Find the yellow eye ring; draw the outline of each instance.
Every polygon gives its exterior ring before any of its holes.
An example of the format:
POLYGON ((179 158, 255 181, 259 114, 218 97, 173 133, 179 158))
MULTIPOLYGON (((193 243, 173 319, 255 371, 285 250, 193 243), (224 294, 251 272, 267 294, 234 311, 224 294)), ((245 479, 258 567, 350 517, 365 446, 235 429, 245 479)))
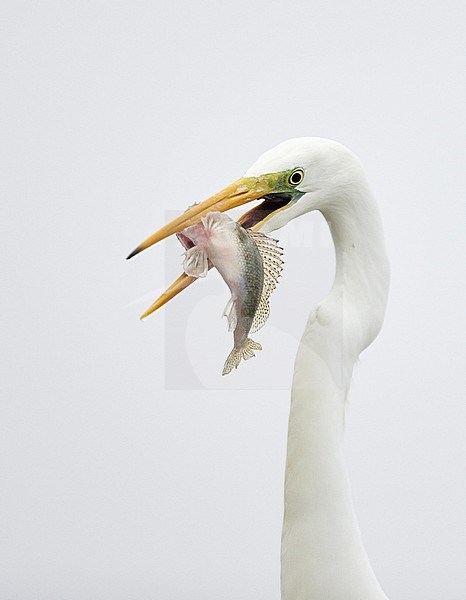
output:
POLYGON ((288 180, 289 185, 293 186, 297 186, 298 185, 303 181, 304 177, 304 171, 301 169, 296 169, 289 175, 288 180))

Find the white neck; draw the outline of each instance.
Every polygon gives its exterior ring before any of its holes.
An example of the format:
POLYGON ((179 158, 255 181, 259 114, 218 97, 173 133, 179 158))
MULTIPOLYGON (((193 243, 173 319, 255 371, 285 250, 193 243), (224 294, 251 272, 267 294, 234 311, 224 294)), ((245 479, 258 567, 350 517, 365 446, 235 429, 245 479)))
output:
POLYGON ((320 208, 331 229, 336 251, 336 277, 331 292, 318 308, 311 313, 296 357, 289 424, 285 488, 285 510, 282 541, 282 600, 387 600, 373 572, 364 548, 353 507, 342 447, 345 403, 354 364, 360 352, 374 340, 382 324, 388 292, 389 272, 379 214, 367 185, 363 182, 355 193, 325 204, 325 208, 320 208))

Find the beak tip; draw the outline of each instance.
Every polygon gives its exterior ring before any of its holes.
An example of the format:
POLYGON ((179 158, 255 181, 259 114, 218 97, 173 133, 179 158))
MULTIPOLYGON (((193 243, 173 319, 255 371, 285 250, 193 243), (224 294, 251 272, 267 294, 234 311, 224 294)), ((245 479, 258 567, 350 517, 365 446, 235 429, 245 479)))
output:
POLYGON ((145 322, 148 317, 159 308, 159 306, 157 302, 156 302, 148 308, 139 318, 141 322, 145 322))
POLYGON ((140 249, 138 246, 137 248, 132 251, 126 258, 127 261, 139 253, 140 249))

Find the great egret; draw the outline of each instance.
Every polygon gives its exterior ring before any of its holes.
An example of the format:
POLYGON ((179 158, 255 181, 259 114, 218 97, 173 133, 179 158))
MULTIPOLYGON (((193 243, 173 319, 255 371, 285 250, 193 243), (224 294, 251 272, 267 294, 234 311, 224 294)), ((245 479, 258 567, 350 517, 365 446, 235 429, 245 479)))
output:
MULTIPOLYGON (((263 202, 239 219, 244 226, 267 233, 284 226, 291 220, 313 210, 319 210, 328 222, 336 250, 336 275, 331 291, 321 304, 310 313, 296 358, 291 396, 285 481, 285 500, 281 555, 281 600, 388 600, 375 576, 364 548, 352 502, 342 446, 345 404, 354 365, 360 353, 375 339, 383 322, 389 286, 389 271, 380 216, 359 160, 350 150, 335 141, 319 138, 299 138, 286 141, 262 155, 241 179, 207 200, 194 206, 144 241, 128 258, 155 243, 195 222, 212 210, 223 211, 260 198, 263 202)), ((164 304, 194 280, 182 274, 145 314, 143 318, 164 304)))

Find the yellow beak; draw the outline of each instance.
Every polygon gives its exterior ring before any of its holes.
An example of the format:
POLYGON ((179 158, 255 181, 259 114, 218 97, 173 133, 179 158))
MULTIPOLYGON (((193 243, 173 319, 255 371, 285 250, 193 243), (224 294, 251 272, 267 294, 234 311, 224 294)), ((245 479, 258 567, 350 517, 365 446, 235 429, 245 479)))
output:
POLYGON ((156 243, 170 236, 199 221, 203 216, 212 211, 216 211, 223 212, 234 208, 261 197, 271 192, 276 181, 276 174, 266 175, 255 178, 242 178, 237 181, 206 200, 189 208, 187 211, 151 235, 129 254, 127 260, 156 243))
MULTIPOLYGON (((277 173, 267 174, 256 177, 242 178, 206 200, 191 207, 184 213, 151 235, 126 257, 129 259, 158 242, 170 236, 199 221, 203 216, 212 211, 224 212, 265 196, 273 192, 282 186, 286 173, 281 172, 277 173)), ((197 279, 182 273, 169 287, 144 313, 140 319, 144 319, 161 307, 197 279)), ((248 217, 249 213, 238 219, 240 223, 248 217)))
POLYGON ((167 289, 140 317, 142 321, 164 305, 170 300, 196 280, 196 278, 188 275, 183 272, 167 289))

